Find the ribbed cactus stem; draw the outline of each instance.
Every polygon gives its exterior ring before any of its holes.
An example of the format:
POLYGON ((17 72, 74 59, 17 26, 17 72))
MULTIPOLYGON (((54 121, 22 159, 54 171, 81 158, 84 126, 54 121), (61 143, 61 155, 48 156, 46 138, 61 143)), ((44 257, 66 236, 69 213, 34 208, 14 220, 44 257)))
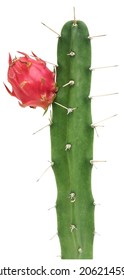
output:
POLYGON ((62 30, 61 35, 58 40, 58 48, 57 55, 58 59, 57 76, 57 85, 59 89, 54 103, 53 104, 53 116, 51 128, 51 144, 53 168, 57 185, 57 198, 56 205, 58 228, 58 235, 60 240, 61 250, 61 259, 92 259, 93 255, 94 221, 94 201, 91 188, 91 179, 92 165, 90 162, 93 158, 93 136, 94 130, 91 126, 92 122, 91 113, 91 99, 89 99, 91 78, 91 47, 88 30, 85 24, 80 21, 69 21, 64 26, 62 30), (69 112, 64 108, 75 108, 69 112))

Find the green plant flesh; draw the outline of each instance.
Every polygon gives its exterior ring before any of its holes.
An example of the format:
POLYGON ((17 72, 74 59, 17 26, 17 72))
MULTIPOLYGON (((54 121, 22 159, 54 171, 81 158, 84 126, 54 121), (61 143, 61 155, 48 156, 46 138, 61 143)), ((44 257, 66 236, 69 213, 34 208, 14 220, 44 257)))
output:
POLYGON ((55 175, 57 187, 57 198, 56 205, 58 229, 58 233, 61 249, 61 259, 93 259, 94 221, 94 201, 91 188, 91 179, 92 165, 89 161, 93 159, 93 136, 94 130, 91 126, 92 121, 91 112, 91 99, 89 98, 91 79, 91 70, 89 69, 91 65, 91 45, 87 27, 82 21, 69 21, 63 27, 58 41, 57 60, 58 58, 57 77, 58 94, 53 105, 53 112, 51 130, 51 140, 52 162, 54 162, 53 169, 55 175))

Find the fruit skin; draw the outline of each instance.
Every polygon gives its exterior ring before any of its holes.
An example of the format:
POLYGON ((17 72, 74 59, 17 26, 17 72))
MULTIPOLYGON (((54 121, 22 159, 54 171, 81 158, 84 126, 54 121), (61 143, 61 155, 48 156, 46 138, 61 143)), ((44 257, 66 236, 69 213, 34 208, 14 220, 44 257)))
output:
POLYGON ((22 102, 18 103, 23 107, 29 106, 34 108, 38 106, 41 107, 46 110, 48 107, 53 101, 56 96, 56 92, 57 90, 55 82, 55 74, 47 68, 45 61, 39 58, 33 53, 33 58, 32 58, 26 54, 21 52, 20 53, 24 56, 20 56, 22 57, 12 59, 10 53, 9 56, 8 81, 12 87, 12 92, 10 91, 6 85, 5 86, 8 92, 13 96, 18 97, 16 98, 22 102))
POLYGON ((54 172, 57 185, 57 198, 56 205, 58 229, 58 233, 61 249, 61 259, 93 259, 94 220, 94 201, 91 186, 92 163, 89 161, 93 159, 93 137, 94 131, 91 125, 92 121, 91 112, 91 99, 89 99, 91 79, 91 45, 89 37, 88 39, 89 33, 87 27, 83 22, 79 21, 69 21, 62 28, 61 36, 58 40, 58 45, 57 54, 58 60, 57 75, 56 79, 58 88, 59 88, 55 102, 52 104, 53 112, 52 124, 50 128, 51 132, 51 154, 52 162, 54 163, 52 167, 54 172), (70 113, 64 108, 76 108, 70 113), (74 81, 74 84, 65 86, 69 81, 74 81), (72 51, 73 55, 69 55, 72 51), (61 104, 59 107, 57 103, 61 104))

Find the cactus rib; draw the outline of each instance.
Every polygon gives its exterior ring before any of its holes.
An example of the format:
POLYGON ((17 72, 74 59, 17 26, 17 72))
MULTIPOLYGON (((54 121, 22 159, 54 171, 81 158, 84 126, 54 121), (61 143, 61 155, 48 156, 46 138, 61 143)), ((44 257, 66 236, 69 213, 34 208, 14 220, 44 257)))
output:
POLYGON ((60 240, 61 250, 61 259, 92 259, 93 257, 94 220, 94 201, 91 186, 91 181, 92 165, 90 161, 93 157, 93 136, 94 130, 91 126, 92 121, 91 112, 91 99, 89 98, 91 79, 91 45, 89 37, 89 33, 86 25, 80 21, 72 22, 74 21, 69 21, 62 27, 61 36, 58 40, 58 47, 57 54, 58 58, 57 77, 57 85, 59 89, 54 103, 52 104, 53 108, 53 117, 52 124, 50 128, 51 132, 51 140, 52 162, 54 162, 53 169, 55 175, 57 186, 57 198, 56 205, 58 229, 58 235, 60 240), (76 108, 68 114, 63 107, 70 108, 76 108), (59 103, 63 106, 58 106, 59 103))

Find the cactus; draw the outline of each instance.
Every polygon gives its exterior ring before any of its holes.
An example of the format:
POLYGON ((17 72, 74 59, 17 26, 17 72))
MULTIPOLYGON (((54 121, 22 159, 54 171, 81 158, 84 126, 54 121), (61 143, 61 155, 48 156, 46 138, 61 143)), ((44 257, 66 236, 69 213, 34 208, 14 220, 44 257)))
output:
POLYGON ((53 108, 52 113, 52 119, 50 123, 52 162, 52 167, 55 174, 57 186, 57 197, 56 206, 58 226, 58 234, 61 246, 61 259, 93 259, 94 219, 94 200, 92 195, 91 184, 92 161, 93 155, 93 136, 94 130, 91 125, 92 121, 91 114, 91 99, 89 98, 91 78, 91 45, 87 27, 83 22, 74 20, 66 23, 63 28, 60 36, 58 40, 58 64, 56 76, 56 85, 55 82, 55 75, 46 66, 45 62, 33 53, 33 59, 24 53, 20 53, 24 56, 12 59, 9 55, 8 82, 12 85, 12 91, 5 85, 8 92, 20 100, 19 104, 23 107, 29 106, 33 108, 39 106, 46 110, 51 103, 53 108))
POLYGON ((58 40, 58 51, 57 49, 58 64, 56 76, 56 80, 58 88, 57 96, 53 104, 52 123, 50 130, 51 134, 52 167, 55 175, 57 186, 57 195, 56 208, 57 214, 58 232, 61 248, 61 259, 92 259, 93 257, 94 220, 94 201, 91 188, 91 178, 92 166, 91 161, 93 157, 93 129, 91 126, 92 121, 91 114, 91 99, 89 98, 91 78, 91 72, 90 68, 91 64, 91 44, 87 27, 83 22, 74 20, 66 23, 62 28, 61 35, 58 40))
MULTIPOLYGON (((37 132, 48 126, 50 127, 51 139, 51 165, 45 170, 37 181, 37 183, 49 167, 52 167, 55 175, 57 186, 57 198, 56 205, 58 228, 58 236, 60 240, 61 250, 61 259, 93 259, 94 221, 94 209, 95 205, 92 193, 91 180, 93 162, 98 162, 98 160, 93 160, 93 148, 94 128, 98 136, 96 128, 102 122, 117 115, 111 116, 97 122, 92 123, 90 89, 91 77, 92 70, 106 68, 106 66, 101 67, 91 68, 91 39, 95 37, 100 37, 106 35, 89 36, 88 28, 84 23, 75 19, 75 7, 74 10, 74 20, 66 23, 62 29, 61 36, 51 28, 42 23, 45 26, 58 35, 58 48, 57 52, 58 58, 56 70, 56 77, 54 72, 47 68, 46 64, 48 63, 38 57, 32 52, 31 57, 24 52, 18 52, 23 56, 13 58, 9 54, 9 64, 7 78, 12 87, 12 91, 4 84, 6 89, 10 95, 17 98, 22 108, 28 106, 32 108, 41 107, 46 111, 52 103, 52 112, 49 124, 38 130, 37 132)), ((101 96, 116 94, 116 93, 103 94, 101 96)), ((107 66, 107 68, 119 66, 117 64, 112 66, 107 66)), ((94 94, 93 98, 99 96, 94 94)))

